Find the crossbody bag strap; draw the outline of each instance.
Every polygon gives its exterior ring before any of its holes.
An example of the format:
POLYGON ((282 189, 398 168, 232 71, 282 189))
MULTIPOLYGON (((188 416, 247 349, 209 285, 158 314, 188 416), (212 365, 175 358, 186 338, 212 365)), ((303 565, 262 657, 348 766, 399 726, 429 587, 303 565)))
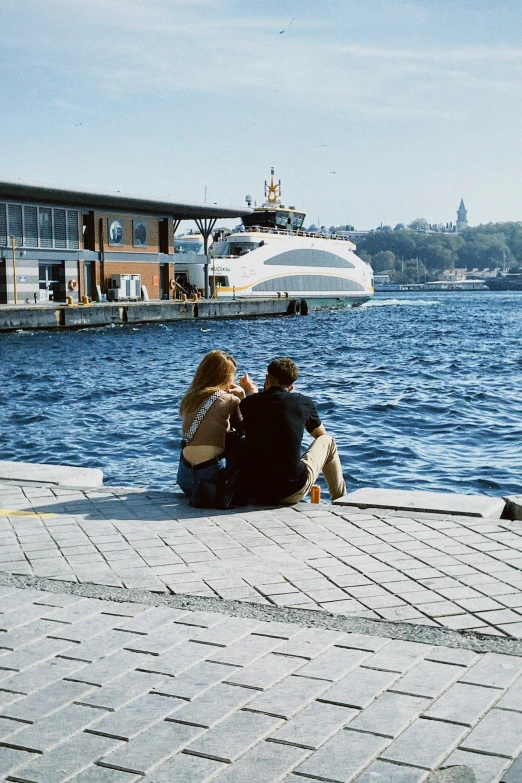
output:
POLYGON ((183 439, 186 446, 194 437, 203 419, 210 408, 213 404, 225 391, 216 391, 207 399, 196 415, 187 433, 183 439))

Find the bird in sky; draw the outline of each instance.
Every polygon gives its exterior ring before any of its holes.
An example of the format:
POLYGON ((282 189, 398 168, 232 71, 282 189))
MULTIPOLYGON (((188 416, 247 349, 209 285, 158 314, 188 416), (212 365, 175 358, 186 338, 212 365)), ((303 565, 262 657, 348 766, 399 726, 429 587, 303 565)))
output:
POLYGON ((331 171, 328 173, 332 174, 336 174, 338 172, 334 171, 331 171))
POLYGON ((280 35, 286 33, 289 29, 297 17, 293 17, 287 27, 279 31, 279 33, 280 35))
POLYGON ((79 127, 79 126, 83 125, 83 122, 79 122, 81 123, 77 123, 75 126, 75 127, 79 127))

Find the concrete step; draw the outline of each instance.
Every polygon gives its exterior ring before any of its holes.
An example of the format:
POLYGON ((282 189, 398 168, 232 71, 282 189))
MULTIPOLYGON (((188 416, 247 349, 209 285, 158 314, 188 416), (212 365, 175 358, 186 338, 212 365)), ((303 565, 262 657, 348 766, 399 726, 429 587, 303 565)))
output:
POLYGON ((486 518, 500 518, 505 506, 505 501, 501 498, 478 495, 469 495, 418 491, 394 490, 375 488, 361 488, 334 501, 335 505, 348 506, 354 506, 360 508, 379 508, 415 512, 423 512, 452 515, 462 515, 486 518))
POLYGON ((99 469, 84 468, 64 465, 41 464, 5 461, 0 461, 0 482, 16 482, 22 484, 53 486, 72 488, 100 488, 103 483, 103 472, 99 469))

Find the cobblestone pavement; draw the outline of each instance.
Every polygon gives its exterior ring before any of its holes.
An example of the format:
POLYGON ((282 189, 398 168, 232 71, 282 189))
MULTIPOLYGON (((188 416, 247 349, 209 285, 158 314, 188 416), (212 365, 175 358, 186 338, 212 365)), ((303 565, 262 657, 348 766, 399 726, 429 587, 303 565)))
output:
POLYGON ((303 627, 297 623, 267 622, 217 613, 87 598, 68 593, 0 587, 0 777, 20 783, 206 783, 304 783, 308 780, 346 783, 423 783, 433 769, 460 764, 474 771, 477 783, 520 783, 522 775, 522 657, 394 640, 378 636, 303 627))
POLYGON ((0 485, 0 571, 73 581, 238 600, 283 607, 318 609, 345 615, 429 625, 522 639, 522 523, 464 517, 392 512, 300 503, 295 508, 255 509, 251 507, 230 512, 197 512, 176 494, 119 490, 85 491, 4 485, 0 485))

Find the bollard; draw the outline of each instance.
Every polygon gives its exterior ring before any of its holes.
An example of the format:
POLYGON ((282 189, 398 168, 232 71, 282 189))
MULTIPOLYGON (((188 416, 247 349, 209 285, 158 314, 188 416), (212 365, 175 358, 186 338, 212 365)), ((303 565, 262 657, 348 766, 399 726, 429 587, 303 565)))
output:
POLYGON ((182 293, 181 297, 181 301, 186 302, 187 300, 187 294, 183 293, 182 293))
POLYGON ((319 504, 321 499, 321 490, 320 486, 314 484, 311 488, 311 503, 314 504, 319 504))
POLYGON ((66 297, 66 302, 67 306, 69 306, 73 305, 73 297, 69 296, 66 297))

